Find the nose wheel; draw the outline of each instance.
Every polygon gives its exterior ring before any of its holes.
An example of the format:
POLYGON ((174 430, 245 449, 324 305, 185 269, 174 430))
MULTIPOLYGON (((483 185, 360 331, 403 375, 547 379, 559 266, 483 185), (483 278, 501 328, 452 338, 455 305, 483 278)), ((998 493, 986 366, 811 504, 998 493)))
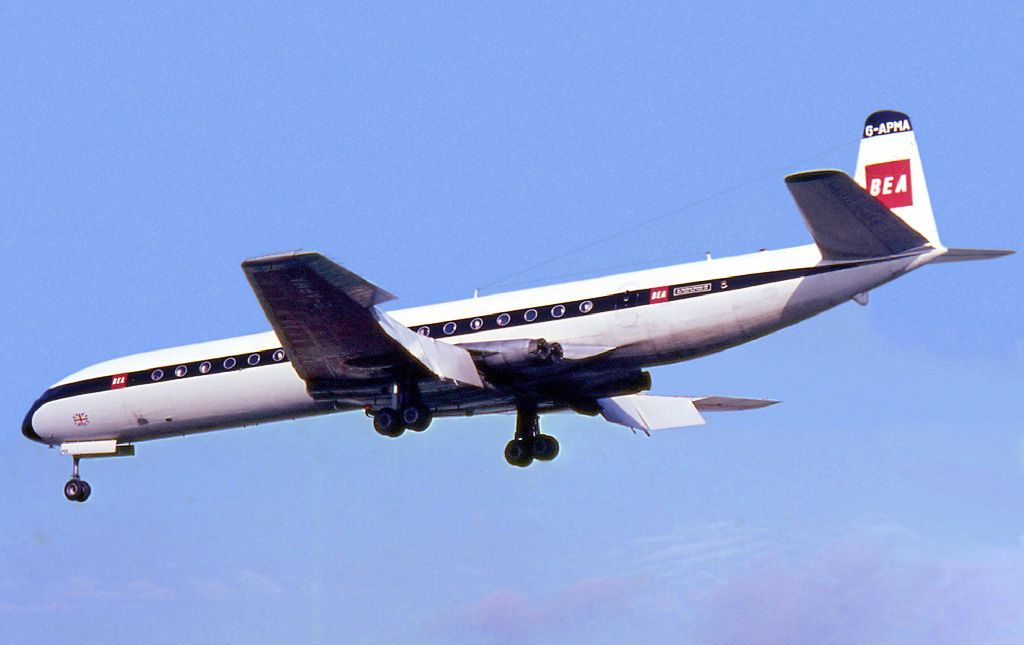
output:
POLYGON ((65 484, 64 491, 65 497, 70 501, 83 502, 87 500, 91 493, 91 487, 86 481, 79 479, 71 479, 65 484))
POLYGON ((82 502, 86 501, 89 497, 91 493, 91 486, 79 477, 79 458, 76 454, 73 458, 73 472, 71 478, 64 486, 64 492, 65 496, 69 501, 82 502))
POLYGON ((517 417, 515 438, 506 445, 505 452, 506 461, 512 466, 521 467, 529 466, 534 460, 543 461, 553 460, 558 455, 560 450, 558 441, 555 437, 540 433, 539 420, 535 405, 527 403, 521 403, 517 409, 517 417))

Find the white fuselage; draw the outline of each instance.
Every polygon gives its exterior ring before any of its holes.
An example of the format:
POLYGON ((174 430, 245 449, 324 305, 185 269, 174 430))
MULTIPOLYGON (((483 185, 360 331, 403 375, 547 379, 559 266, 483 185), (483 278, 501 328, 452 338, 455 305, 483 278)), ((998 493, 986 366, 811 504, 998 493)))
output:
MULTIPOLYGON (((882 260, 845 263, 823 262, 816 245, 691 263, 388 312, 407 327, 453 343, 531 338, 576 345, 616 348, 595 361, 611 370, 666 364, 705 355, 760 337, 830 308, 920 266, 940 255, 942 251, 882 260), (609 302, 621 297, 621 304, 611 309, 595 306, 587 312, 585 303, 609 302), (507 312, 510 322, 502 326, 499 317, 507 312), (488 323, 474 332, 477 319, 488 323), (556 315, 571 305, 571 314, 556 315)), ((23 430, 28 437, 50 444, 105 439, 129 442, 306 416, 371 405, 373 400, 330 403, 314 400, 280 348, 282 344, 273 331, 133 355, 93 365, 54 384, 29 412, 23 430)))

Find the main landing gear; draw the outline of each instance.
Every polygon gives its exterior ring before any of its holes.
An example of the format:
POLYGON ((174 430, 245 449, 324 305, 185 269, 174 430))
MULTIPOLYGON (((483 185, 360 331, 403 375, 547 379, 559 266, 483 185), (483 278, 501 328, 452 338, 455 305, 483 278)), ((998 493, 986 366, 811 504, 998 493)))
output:
POLYGON ((529 466, 534 460, 545 461, 553 460, 559 454, 559 443, 553 436, 541 434, 539 424, 539 419, 535 404, 521 403, 517 409, 517 416, 515 438, 506 445, 505 452, 505 458, 510 465, 521 467, 529 466))
POLYGON ((83 502, 87 500, 91 493, 91 489, 90 485, 79 477, 79 455, 73 455, 73 472, 71 478, 64 486, 64 493, 66 498, 70 501, 83 502))
POLYGON ((392 400, 390 406, 379 409, 373 416, 373 425, 375 430, 382 435, 390 437, 399 437, 407 429, 417 432, 425 431, 432 421, 432 414, 429 408, 422 403, 418 387, 414 379, 396 382, 392 389, 392 400))

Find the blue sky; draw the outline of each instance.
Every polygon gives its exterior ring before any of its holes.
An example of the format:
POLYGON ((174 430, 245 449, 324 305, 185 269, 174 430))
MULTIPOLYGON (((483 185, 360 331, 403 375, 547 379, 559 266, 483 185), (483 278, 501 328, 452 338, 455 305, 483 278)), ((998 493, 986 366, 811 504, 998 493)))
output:
POLYGON ((265 330, 268 326, 238 266, 245 257, 296 248, 321 251, 414 304, 610 272, 809 242, 781 177, 816 166, 853 169, 862 119, 877 108, 900 108, 913 119, 943 240, 949 245, 1024 248, 1019 191, 1024 125, 1019 5, 766 4, 690 7, 665 4, 395 4, 274 6, 200 3, 171 9, 5 3, 0 10, 0 252, 7 287, 0 446, 0 642, 566 642, 1020 642, 1024 631, 1024 433, 1016 404, 1024 393, 1021 258, 927 268, 875 292, 866 309, 850 303, 784 332, 713 357, 655 370, 655 393, 763 396, 785 401, 765 411, 710 417, 708 425, 644 439, 595 419, 561 415, 543 419, 563 445, 558 461, 520 471, 505 465, 501 452, 513 429, 511 416, 442 420, 422 435, 385 440, 357 413, 138 445, 136 458, 85 462, 94 497, 81 506, 63 500, 68 461, 19 435, 23 413, 47 385, 88 364, 127 353, 265 330))

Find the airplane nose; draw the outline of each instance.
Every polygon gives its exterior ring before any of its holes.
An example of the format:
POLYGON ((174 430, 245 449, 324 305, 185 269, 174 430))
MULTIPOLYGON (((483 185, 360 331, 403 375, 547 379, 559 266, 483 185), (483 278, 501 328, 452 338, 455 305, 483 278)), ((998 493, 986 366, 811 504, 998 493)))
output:
POLYGON ((32 424, 32 418, 34 414, 43 403, 42 399, 35 402, 27 413, 22 425, 22 434, 29 439, 41 443, 46 443, 35 431, 32 424))

